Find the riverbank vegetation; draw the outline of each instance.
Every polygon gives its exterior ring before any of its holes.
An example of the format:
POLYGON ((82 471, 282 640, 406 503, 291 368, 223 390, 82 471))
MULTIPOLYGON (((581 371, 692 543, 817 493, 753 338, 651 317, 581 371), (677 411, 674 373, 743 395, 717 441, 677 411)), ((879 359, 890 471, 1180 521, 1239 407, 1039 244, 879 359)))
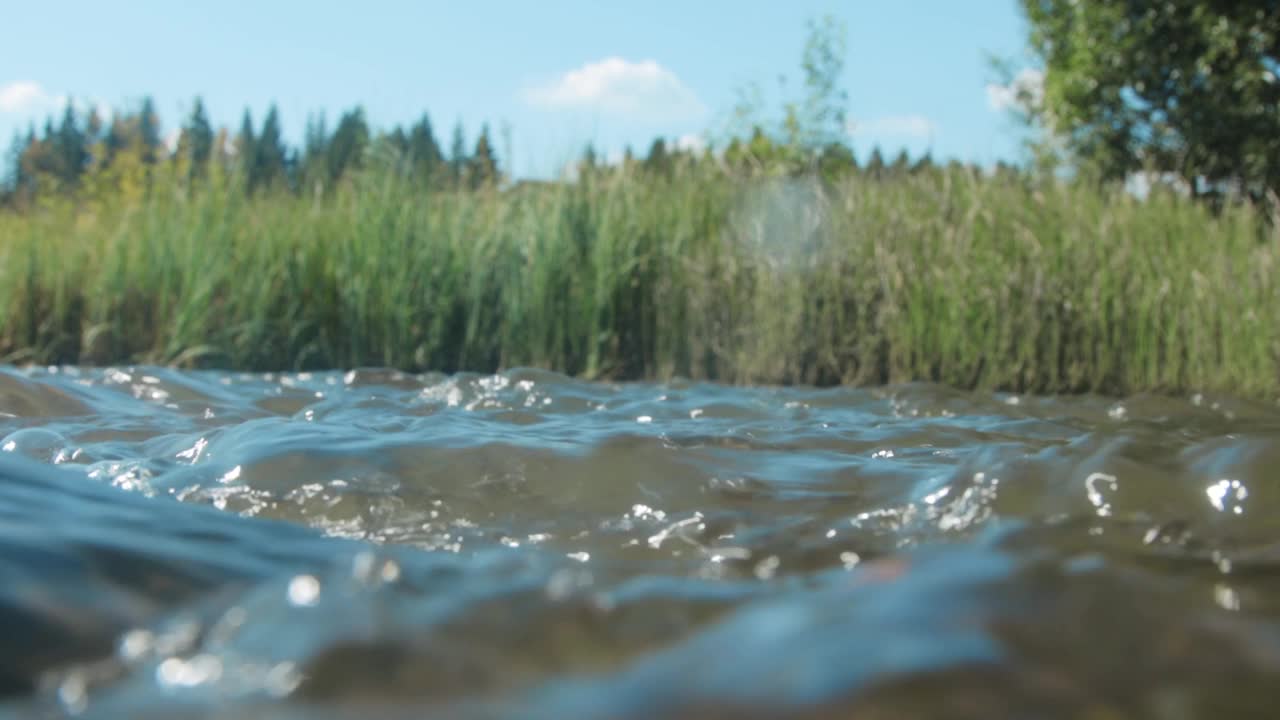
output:
POLYGON ((839 54, 819 32, 805 53, 807 99, 787 106, 777 124, 754 124, 718 149, 677 149, 658 139, 643 155, 603 164, 590 148, 567 176, 550 182, 512 182, 503 175, 487 128, 470 144, 459 127, 444 152, 426 116, 410 127, 377 132, 353 109, 330 130, 317 118, 300 149, 285 145, 274 109, 258 127, 247 112, 239 132, 214 131, 198 101, 173 145, 166 148, 151 104, 103 119, 72 110, 18 140, 0 214, 0 361, 26 363, 155 363, 264 370, 378 366, 450 372, 533 365, 593 378, 689 378, 749 383, 873 384, 917 380, 1045 393, 1213 390, 1260 396, 1280 393, 1280 236, 1263 202, 1272 165, 1236 182, 1241 201, 1201 203, 1205 189, 1158 185, 1139 199, 1112 175, 1079 162, 1070 176, 1042 167, 982 169, 903 155, 888 163, 877 153, 860 165, 839 138, 844 118, 832 78, 839 75, 839 54))
POLYGON ((0 356, 11 362, 76 363, 156 362, 254 369, 321 368, 379 365, 448 371, 534 365, 595 377, 692 377, 738 382, 874 383, 911 380, 1053 392, 1215 389, 1256 394, 1278 389, 1280 237, 1247 205, 1216 213, 1175 193, 1157 192, 1144 200, 1073 183, 1038 183, 1016 173, 985 175, 963 168, 930 168, 878 178, 859 171, 836 176, 749 173, 712 159, 677 157, 660 169, 635 163, 599 171, 588 169, 574 182, 427 191, 393 168, 371 168, 324 194, 246 193, 237 181, 216 173, 195 187, 182 183, 178 164, 155 169, 151 188, 135 198, 77 204, 56 201, 0 218, 0 356))

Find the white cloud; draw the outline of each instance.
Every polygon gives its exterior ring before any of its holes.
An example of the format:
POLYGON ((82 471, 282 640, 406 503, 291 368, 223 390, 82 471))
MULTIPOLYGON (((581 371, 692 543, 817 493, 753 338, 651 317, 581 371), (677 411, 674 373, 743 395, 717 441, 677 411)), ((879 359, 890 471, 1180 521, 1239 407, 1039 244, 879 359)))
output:
POLYGON ((1044 72, 1034 68, 1023 68, 1008 85, 992 83, 985 86, 989 105, 995 111, 1019 110, 1024 111, 1038 107, 1043 100, 1044 88, 1044 72))
POLYGON ((27 81, 19 81, 0 86, 0 114, 9 114, 23 116, 33 116, 53 112, 60 112, 69 106, 79 114, 86 114, 91 111, 96 112, 100 121, 109 122, 115 113, 109 103, 99 98, 89 99, 69 97, 65 94, 56 94, 47 90, 38 83, 27 81))
POLYGON ((610 57, 567 72, 552 82, 525 90, 524 99, 533 106, 548 109, 595 110, 625 116, 658 120, 690 119, 705 114, 706 108, 694 93, 670 70, 653 60, 634 62, 618 57, 610 57))
POLYGON ((615 166, 621 165, 625 159, 625 150, 620 148, 614 148, 606 154, 604 162, 608 165, 615 166))
POLYGON ((706 149, 707 144, 704 137, 697 134, 690 133, 681 136, 675 140, 675 146, 678 150, 699 153, 706 149))
POLYGON ((866 121, 850 123, 849 133, 856 136, 872 136, 880 138, 917 139, 932 139, 938 130, 937 125, 927 117, 915 114, 876 117, 866 121))
POLYGON ((0 113, 9 113, 14 114, 36 112, 49 109, 61 104, 64 99, 49 93, 37 83, 26 81, 16 81, 0 87, 0 113))

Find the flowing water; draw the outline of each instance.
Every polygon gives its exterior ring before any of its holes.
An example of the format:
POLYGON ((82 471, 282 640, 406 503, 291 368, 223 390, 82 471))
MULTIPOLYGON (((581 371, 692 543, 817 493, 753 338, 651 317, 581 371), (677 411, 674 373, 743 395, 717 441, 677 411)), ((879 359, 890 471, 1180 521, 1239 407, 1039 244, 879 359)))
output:
POLYGON ((525 369, 495 375, 413 376, 387 371, 256 375, 141 368, 0 371, 0 716, 139 718, 542 718, 1271 717, 1280 658, 1280 406, 1222 397, 1040 397, 961 392, 925 384, 863 389, 737 388, 695 383, 601 384, 525 369))

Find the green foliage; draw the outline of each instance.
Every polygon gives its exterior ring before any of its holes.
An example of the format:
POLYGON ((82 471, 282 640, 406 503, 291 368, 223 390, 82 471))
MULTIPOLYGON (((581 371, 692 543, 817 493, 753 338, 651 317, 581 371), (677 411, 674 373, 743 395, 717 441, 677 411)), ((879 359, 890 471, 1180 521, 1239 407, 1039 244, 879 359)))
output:
POLYGON ((1280 16, 1280 3, 1270 0, 1207 3, 1182 0, 1153 4, 1118 0, 1020 0, 1031 27, 1031 44, 1046 70, 1041 122, 1063 139, 1076 156, 1104 178, 1122 178, 1134 170, 1167 173, 1180 177, 1193 194, 1227 192, 1260 200, 1267 192, 1280 192, 1280 16))
POLYGON ((799 118, 792 142, 812 150, 844 141, 847 136, 846 109, 849 97, 841 85, 846 50, 846 27, 833 16, 827 15, 819 21, 809 21, 808 35, 802 59, 805 93, 803 104, 795 113, 799 118))
POLYGON ((399 170, 372 165, 322 198, 278 189, 246 197, 234 180, 218 172, 189 192, 181 191, 177 167, 158 167, 152 193, 45 212, 0 214, 0 359, 44 363, 153 362, 252 369, 327 368, 377 365, 448 371, 538 366, 591 377, 712 378, 729 382, 875 383, 930 379, 952 385, 1051 392, 1222 391, 1273 397, 1280 392, 1279 235, 1260 245, 1261 217, 1245 206, 1218 213, 1161 191, 1142 201, 1077 184, 1036 184, 1016 175, 985 178, 958 165, 876 182, 859 173, 832 182, 745 174, 682 157, 661 180, 641 167, 598 174, 588 183, 526 183, 500 192, 427 192, 399 170))
MULTIPOLYGON (((801 63, 804 93, 801 98, 783 100, 780 117, 772 120, 766 116, 766 104, 759 86, 751 85, 738 89, 738 100, 732 112, 726 161, 737 166, 753 166, 757 172, 792 174, 811 171, 824 164, 823 156, 832 155, 824 163, 828 171, 849 157, 847 146, 848 131, 847 112, 848 96, 841 85, 846 51, 846 28, 833 16, 826 16, 819 20, 810 20, 801 63)), ((786 77, 781 76, 780 83, 785 93, 786 77)))

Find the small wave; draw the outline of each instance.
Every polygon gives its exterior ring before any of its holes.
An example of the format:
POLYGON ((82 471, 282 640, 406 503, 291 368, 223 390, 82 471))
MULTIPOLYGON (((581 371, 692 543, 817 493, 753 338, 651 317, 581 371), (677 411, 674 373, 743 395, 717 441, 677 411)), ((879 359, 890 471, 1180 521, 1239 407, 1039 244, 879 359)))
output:
POLYGON ((0 710, 92 717, 424 717, 828 717, 1069 715, 1168 717, 1246 715, 1269 707, 1270 680, 1280 667, 1277 578, 1280 531, 1272 471, 1280 460, 1280 407, 1222 397, 1043 397, 967 392, 920 384, 869 389, 735 388, 703 383, 590 383, 528 368, 494 375, 413 375, 379 368, 327 373, 254 374, 127 367, 0 371, 0 616, 9 631, 0 658, 0 710))

